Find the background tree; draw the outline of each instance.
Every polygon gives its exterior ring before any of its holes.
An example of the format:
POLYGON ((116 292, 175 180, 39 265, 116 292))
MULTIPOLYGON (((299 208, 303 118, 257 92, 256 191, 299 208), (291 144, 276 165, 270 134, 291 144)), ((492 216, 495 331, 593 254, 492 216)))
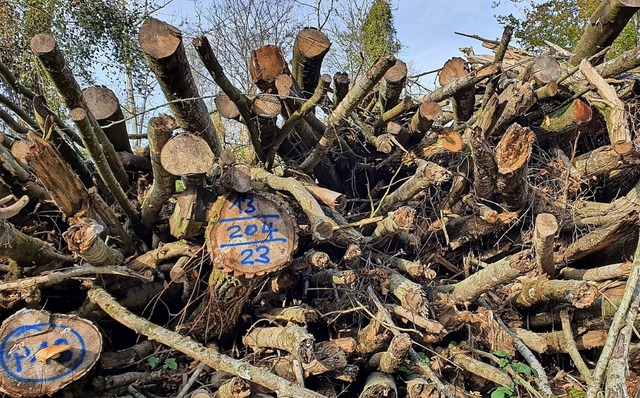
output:
MULTIPOLYGON (((497 21, 515 27, 514 36, 522 47, 535 53, 539 53, 548 47, 543 40, 550 41, 568 50, 572 49, 578 41, 584 29, 590 21, 590 17, 599 4, 601 0, 550 0, 546 1, 526 0, 506 0, 522 7, 522 17, 511 14, 497 16, 497 21)), ((623 51, 636 46, 638 42, 639 19, 637 14, 625 28, 613 44, 607 57, 614 57, 623 51)), ((501 0, 494 2, 494 8, 500 4, 501 0)))
POLYGON ((366 58, 369 63, 373 62, 377 58, 384 55, 393 55, 398 53, 401 48, 401 44, 397 37, 397 33, 395 28, 391 6, 389 2, 385 0, 374 0, 361 27, 362 33, 362 47, 366 58))

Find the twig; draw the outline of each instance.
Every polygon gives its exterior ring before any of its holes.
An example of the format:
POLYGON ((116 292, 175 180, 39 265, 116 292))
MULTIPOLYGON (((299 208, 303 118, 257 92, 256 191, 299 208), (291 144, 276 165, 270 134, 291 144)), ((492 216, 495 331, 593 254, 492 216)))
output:
POLYGON ((37 286, 47 286, 56 284, 67 280, 71 278, 84 277, 90 275, 117 275, 137 278, 146 282, 151 282, 154 277, 146 277, 136 273, 125 267, 119 266, 103 266, 99 267, 91 266, 79 266, 69 269, 63 269, 50 274, 27 278, 23 278, 19 280, 0 284, 0 291, 19 290, 31 288, 37 286))
POLYGON ((640 280, 640 240, 635 251, 632 266, 622 299, 613 319, 607 335, 607 339, 600 355, 600 357, 593 372, 593 376, 588 380, 587 398, 595 398, 601 390, 601 386, 608 363, 611 358, 619 333, 626 323, 626 316, 631 306, 632 302, 639 293, 638 284, 640 280))
POLYGON ((560 314, 563 332, 566 342, 567 350, 576 367, 577 367, 583 380, 588 382, 591 378, 591 372, 580 354, 573 336, 573 334, 570 322, 571 319, 570 308, 563 308, 560 314))
POLYGON ((176 396, 176 398, 182 398, 186 396, 192 386, 205 368, 206 368, 206 364, 203 362, 199 362, 192 374, 176 396))
POLYGON ((114 298, 101 288, 93 288, 88 292, 88 296, 91 301, 99 306, 114 319, 139 334, 145 335, 151 340, 164 344, 206 364, 216 370, 225 372, 260 385, 275 392, 280 396, 294 396, 298 398, 324 398, 324 396, 307 389, 298 386, 265 370, 235 359, 204 346, 192 339, 166 329, 132 313, 118 303, 114 298))
MULTIPOLYGON (((551 389, 546 372, 531 350, 520 340, 498 316, 494 315, 494 318, 501 327, 513 340, 517 350, 537 373, 538 375, 537 382, 540 390, 544 397, 555 397, 551 389)), ((491 307, 485 299, 479 297, 478 303, 486 308, 491 309, 491 307)))

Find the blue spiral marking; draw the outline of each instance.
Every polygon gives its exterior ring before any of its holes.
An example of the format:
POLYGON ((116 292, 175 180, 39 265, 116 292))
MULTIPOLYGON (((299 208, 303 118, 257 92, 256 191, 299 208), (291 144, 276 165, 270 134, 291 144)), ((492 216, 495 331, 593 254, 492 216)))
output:
POLYGON ((20 326, 11 331, 0 343, 0 367, 15 380, 24 383, 44 383, 54 381, 64 377, 70 374, 80 367, 86 356, 86 346, 83 338, 76 330, 63 324, 59 325, 47 322, 34 325, 30 325, 20 326), (67 329, 75 335, 80 345, 80 354, 78 359, 64 373, 46 378, 38 378, 38 379, 23 377, 11 370, 5 360, 5 356, 8 352, 7 347, 8 342, 13 337, 31 331, 42 332, 50 328, 56 328, 67 329))

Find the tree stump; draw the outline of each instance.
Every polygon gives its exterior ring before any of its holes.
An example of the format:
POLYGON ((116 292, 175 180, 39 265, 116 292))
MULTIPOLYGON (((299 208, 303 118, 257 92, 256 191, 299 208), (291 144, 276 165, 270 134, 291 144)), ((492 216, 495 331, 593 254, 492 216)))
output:
POLYGON ((248 278, 277 270, 289 263, 297 245, 296 225, 292 217, 281 209, 286 207, 263 194, 252 193, 245 195, 234 195, 220 198, 213 206, 210 218, 213 222, 208 227, 205 235, 208 247, 214 266, 239 275, 243 275, 248 278))
POLYGON ((0 389, 14 396, 31 397, 50 395, 86 374, 98 360, 102 346, 102 338, 96 327, 88 321, 79 317, 61 314, 53 314, 43 311, 23 309, 5 320, 0 328, 0 389))

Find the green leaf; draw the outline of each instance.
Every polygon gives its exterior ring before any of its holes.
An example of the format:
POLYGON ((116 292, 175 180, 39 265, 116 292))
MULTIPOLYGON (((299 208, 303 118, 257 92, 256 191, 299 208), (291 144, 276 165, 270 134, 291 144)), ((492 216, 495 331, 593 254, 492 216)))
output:
POLYGON ((492 354, 500 358, 502 358, 511 359, 511 355, 505 351, 503 350, 500 350, 496 351, 492 354))
POLYGON ((503 358, 499 360, 498 364, 500 368, 504 368, 509 362, 509 360, 504 358, 503 358))
POLYGON ((160 362, 160 358, 156 356, 152 356, 147 359, 147 363, 152 370, 156 368, 160 362))
POLYGON ((532 368, 528 365, 520 363, 511 363, 510 365, 512 369, 519 373, 529 376, 533 374, 533 372, 532 368))
POLYGON ((176 358, 169 358, 165 360, 163 365, 163 369, 168 370, 176 370, 178 367, 178 365, 175 359, 176 358))
POLYGON ((572 388, 569 390, 569 394, 571 398, 581 398, 586 397, 586 392, 581 390, 577 390, 577 389, 572 388))
POLYGON ((511 389, 507 387, 501 386, 496 389, 496 390, 492 392, 491 397, 492 398, 501 398, 510 397, 513 395, 514 391, 511 389))

